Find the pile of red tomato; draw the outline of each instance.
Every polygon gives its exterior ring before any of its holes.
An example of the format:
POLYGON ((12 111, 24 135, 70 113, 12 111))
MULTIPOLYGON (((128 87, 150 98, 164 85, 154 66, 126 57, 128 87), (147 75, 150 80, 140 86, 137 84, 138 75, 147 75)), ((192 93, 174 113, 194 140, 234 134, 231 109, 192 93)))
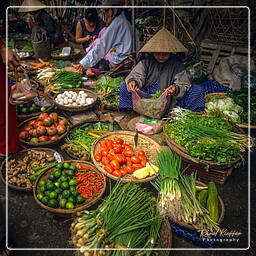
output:
POLYGON ((125 144, 123 139, 117 139, 115 140, 107 139, 100 142, 100 152, 95 155, 96 161, 101 162, 104 166, 104 170, 113 175, 117 177, 121 177, 127 174, 132 174, 133 172, 146 166, 147 158, 144 151, 139 151, 137 155, 136 155, 132 146, 128 144, 125 144))

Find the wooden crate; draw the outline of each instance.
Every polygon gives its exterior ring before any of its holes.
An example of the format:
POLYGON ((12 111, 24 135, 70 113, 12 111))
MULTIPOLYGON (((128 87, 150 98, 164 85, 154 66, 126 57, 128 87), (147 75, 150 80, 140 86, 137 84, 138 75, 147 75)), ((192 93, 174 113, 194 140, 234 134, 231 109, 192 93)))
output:
MULTIPOLYGON (((200 42, 199 53, 199 57, 200 61, 203 61, 204 65, 204 70, 209 74, 211 74, 215 66, 219 64, 221 58, 226 57, 232 56, 233 55, 248 56, 248 48, 242 47, 234 47, 227 45, 217 44, 207 40, 200 42)), ((250 51, 250 55, 251 53, 253 51, 250 51)))

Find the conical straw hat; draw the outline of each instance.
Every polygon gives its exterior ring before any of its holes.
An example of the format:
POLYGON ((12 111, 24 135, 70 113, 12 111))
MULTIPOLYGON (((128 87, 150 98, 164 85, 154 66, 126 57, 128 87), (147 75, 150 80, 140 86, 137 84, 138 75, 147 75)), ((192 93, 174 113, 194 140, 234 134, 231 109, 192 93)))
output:
POLYGON ((26 8, 20 8, 18 12, 28 12, 37 11, 37 10, 45 8, 46 6, 37 0, 24 0, 21 6, 23 6, 26 8))
POLYGON ((139 52, 167 52, 171 53, 180 52, 186 52, 188 51, 178 39, 169 31, 165 28, 163 28, 155 34, 142 48, 139 52))
POLYGON ((124 4, 124 0, 103 0, 102 2, 102 6, 123 6, 124 4))

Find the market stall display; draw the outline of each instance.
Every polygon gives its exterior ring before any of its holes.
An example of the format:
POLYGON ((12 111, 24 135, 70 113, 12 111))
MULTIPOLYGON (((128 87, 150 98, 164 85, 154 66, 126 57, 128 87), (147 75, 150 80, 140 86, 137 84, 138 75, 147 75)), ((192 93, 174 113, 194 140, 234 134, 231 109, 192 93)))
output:
POLYGON ((69 131, 70 127, 69 123, 65 118, 61 117, 56 113, 42 113, 36 118, 33 117, 26 120, 19 125, 19 140, 23 145, 32 146, 52 145, 57 143, 67 135, 69 131))
POLYGON ((93 142, 91 153, 91 157, 96 167, 105 175, 115 180, 121 178, 121 182, 128 182, 141 183, 150 181, 156 178, 158 174, 158 169, 156 160, 157 154, 161 147, 159 144, 152 139, 142 134, 136 134, 135 132, 127 131, 116 131, 104 135, 93 142))
POLYGON ((28 191, 32 191, 33 184, 36 178, 38 173, 51 165, 57 161, 62 161, 63 159, 61 155, 56 151, 52 149, 46 148, 35 148, 31 149, 26 149, 19 152, 13 155, 8 158, 8 165, 6 168, 6 161, 2 162, 0 176, 3 182, 6 183, 6 169, 7 167, 8 179, 8 185, 11 189, 28 191))
POLYGON ((65 90, 55 95, 53 99, 56 106, 61 109, 74 112, 77 111, 82 111, 87 110, 93 107, 97 102, 97 94, 89 90, 85 89, 68 89, 70 90, 65 90))
POLYGON ((119 125, 115 122, 93 122, 89 123, 83 124, 72 128, 69 133, 65 140, 64 144, 61 147, 68 155, 74 159, 89 160, 90 160, 91 152, 91 147, 94 141, 103 134, 121 129, 119 125))
POLYGON ((71 48, 70 54, 66 55, 62 53, 62 49, 58 49, 51 52, 51 55, 52 59, 59 60, 70 60, 75 58, 80 55, 81 51, 80 49, 76 48, 71 48))
POLYGON ((37 178, 33 191, 34 197, 38 204, 45 209, 51 212, 63 215, 69 215, 83 210, 95 204, 104 194, 106 187, 106 181, 104 176, 99 172, 95 166, 88 162, 75 160, 70 160, 55 165, 49 168, 37 178))

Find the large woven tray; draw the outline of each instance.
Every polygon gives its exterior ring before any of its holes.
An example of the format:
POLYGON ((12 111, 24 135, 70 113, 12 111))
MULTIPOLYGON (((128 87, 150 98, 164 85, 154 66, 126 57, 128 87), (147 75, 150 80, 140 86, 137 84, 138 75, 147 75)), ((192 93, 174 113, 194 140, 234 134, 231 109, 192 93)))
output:
MULTIPOLYGON (((48 155, 46 156, 54 157, 54 153, 58 153, 62 161, 63 161, 63 157, 56 151, 52 149, 48 148, 34 148, 32 149, 27 149, 20 151, 17 153, 9 157, 8 161, 13 160, 11 159, 19 160, 23 159, 29 151, 44 152, 48 155)), ((0 168, 0 177, 2 181, 6 184, 6 161, 3 161, 0 168)), ((30 191, 32 191, 32 188, 25 188, 13 185, 8 183, 8 187, 15 190, 30 191)))
MULTIPOLYGON (((24 140, 19 140, 21 144, 28 146, 33 146, 31 147, 40 146, 46 146, 58 144, 63 138, 65 138, 68 133, 70 129, 70 125, 68 123, 67 127, 67 131, 63 134, 57 139, 53 141, 49 141, 36 143, 31 143, 24 140)), ((24 130, 24 128, 28 122, 35 119, 35 116, 24 121, 18 126, 19 130, 19 131, 24 130)), ((57 118, 62 119, 69 121, 68 120, 64 118, 59 116, 59 117, 57 118)))
MULTIPOLYGON (((120 179, 119 178, 109 173, 104 170, 104 166, 101 162, 97 162, 94 156, 98 153, 100 152, 100 143, 102 140, 109 139, 116 139, 120 138, 124 140, 124 142, 130 145, 134 145, 134 138, 135 132, 127 131, 115 131, 117 132, 112 132, 104 135, 100 137, 93 143, 91 153, 91 157, 96 167, 105 175, 112 179, 116 180, 120 179)), ((156 142, 152 139, 145 135, 139 133, 138 136, 138 144, 137 148, 134 148, 134 152, 136 153, 141 150, 145 151, 145 153, 148 159, 149 163, 155 164, 156 166, 157 162, 157 153, 161 148, 161 146, 156 142)), ((131 175, 128 174, 121 178, 122 183, 123 182, 127 182, 142 183, 150 181, 156 178, 157 176, 158 175, 154 175, 150 177, 148 177, 144 179, 137 179, 131 175)))
MULTIPOLYGON (((184 159, 184 161, 198 164, 202 166, 207 166, 216 169, 216 168, 220 168, 225 169, 231 167, 235 165, 240 161, 242 160, 241 156, 239 156, 234 160, 226 164, 220 164, 214 161, 201 160, 191 156, 186 149, 177 143, 172 139, 167 134, 165 126, 163 128, 163 133, 167 144, 170 148, 173 151, 184 159)), ((235 127, 235 132, 237 132, 243 134, 244 134, 244 131, 240 128, 236 126, 235 127)))
MULTIPOLYGON (((36 196, 39 191, 39 187, 38 184, 40 180, 46 180, 49 174, 51 174, 55 169, 55 167, 52 167, 48 169, 38 177, 36 181, 33 189, 33 193, 34 199, 35 199, 37 204, 43 208, 51 212, 62 215, 70 215, 88 208, 96 203, 103 195, 106 189, 106 180, 104 175, 102 175, 103 177, 104 186, 102 190, 98 195, 98 196, 87 199, 85 201, 83 204, 80 204, 73 209, 67 209, 55 208, 49 207, 40 202, 36 196)), ((80 163, 89 167, 93 169, 94 170, 98 171, 96 167, 91 163, 85 161, 75 160, 70 160, 68 161, 64 161, 69 163, 74 164, 80 163)))
POLYGON ((51 51, 51 58, 57 60, 69 60, 74 58, 78 56, 79 56, 79 55, 81 52, 81 50, 77 48, 75 48, 73 53, 67 56, 59 56, 54 54, 54 50, 52 53, 51 51))
POLYGON ((64 91, 72 91, 76 92, 83 91, 89 95, 90 97, 94 99, 94 102, 88 105, 77 107, 72 107, 61 105, 57 103, 56 103, 55 99, 57 96, 59 94, 63 93, 63 90, 61 93, 56 94, 53 98, 53 103, 60 109, 62 109, 68 111, 75 112, 87 110, 91 108, 95 105, 96 105, 98 98, 97 94, 93 92, 90 90, 79 88, 75 88, 71 89, 65 89, 64 91))

